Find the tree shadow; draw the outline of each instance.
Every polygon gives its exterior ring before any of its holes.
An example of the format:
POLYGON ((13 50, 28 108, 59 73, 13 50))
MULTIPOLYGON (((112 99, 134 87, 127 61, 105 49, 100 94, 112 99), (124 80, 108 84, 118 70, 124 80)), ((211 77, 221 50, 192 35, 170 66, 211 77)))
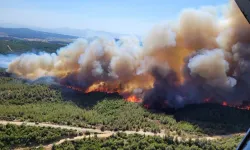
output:
POLYGON ((85 93, 81 91, 74 90, 70 88, 63 86, 59 86, 61 87, 57 87, 57 89, 60 88, 61 94, 64 101, 70 101, 77 105, 77 106, 82 108, 89 109, 93 108, 97 103, 105 99, 120 99, 123 97, 118 94, 120 93, 113 93, 99 92, 95 92, 85 93))
POLYGON ((180 121, 185 121, 190 123, 199 127, 203 133, 210 135, 222 135, 233 134, 242 132, 246 132, 250 126, 250 111, 246 110, 239 109, 231 107, 223 106, 219 104, 214 104, 210 103, 212 104, 196 104, 188 105, 183 108, 177 110, 174 114, 175 119, 179 122, 180 121))
POLYGON ((11 74, 5 71, 7 69, 3 68, 0 68, 0 77, 11 77, 11 74))

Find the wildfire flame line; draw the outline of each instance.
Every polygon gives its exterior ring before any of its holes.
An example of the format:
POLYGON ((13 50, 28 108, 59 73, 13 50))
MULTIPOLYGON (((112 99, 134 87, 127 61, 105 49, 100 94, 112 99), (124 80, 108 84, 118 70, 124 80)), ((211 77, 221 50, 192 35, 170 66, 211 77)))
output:
POLYGON ((125 99, 129 102, 139 103, 143 101, 141 99, 136 97, 135 95, 132 95, 127 98, 125 99))
MULTIPOLYGON (((96 88, 96 89, 92 87, 94 89, 88 88, 87 90, 83 90, 83 89, 72 86, 65 85, 66 87, 71 89, 77 91, 85 93, 95 92, 99 92, 114 93, 118 91, 112 90, 111 91, 107 88, 103 88, 105 87, 100 88, 96 88)), ((137 103, 141 103, 142 101, 142 99, 137 97, 136 95, 132 95, 128 96, 124 96, 125 100, 129 102, 137 103)), ((230 105, 225 101, 224 101, 220 104, 223 106, 237 108, 237 109, 250 110, 250 106, 246 105, 247 106, 240 106, 230 105)), ((204 103, 208 103, 211 102, 211 98, 205 98, 204 101, 204 103)), ((151 108, 150 107, 150 105, 146 104, 144 104, 144 107, 147 109, 151 108)), ((120 94, 122 93, 117 92, 120 94)), ((165 103, 166 105, 168 104, 166 103, 165 103)))
MULTIPOLYGON (((120 95, 119 90, 108 90, 110 89, 103 87, 95 88, 91 87, 94 89, 88 88, 87 90, 83 90, 83 89, 72 86, 65 85, 66 87, 76 91, 83 92, 83 93, 98 92, 113 93, 118 92, 120 95)), ((131 95, 125 98, 127 102, 128 101, 129 102, 138 103, 142 102, 142 99, 141 99, 134 95, 131 95)))
MULTIPOLYGON (((250 105, 240 105, 242 106, 236 105, 231 105, 229 104, 225 101, 224 101, 220 104, 223 106, 227 107, 231 107, 245 110, 250 110, 250 105)), ((204 101, 204 103, 210 103, 212 98, 210 96, 209 98, 205 98, 204 101)))

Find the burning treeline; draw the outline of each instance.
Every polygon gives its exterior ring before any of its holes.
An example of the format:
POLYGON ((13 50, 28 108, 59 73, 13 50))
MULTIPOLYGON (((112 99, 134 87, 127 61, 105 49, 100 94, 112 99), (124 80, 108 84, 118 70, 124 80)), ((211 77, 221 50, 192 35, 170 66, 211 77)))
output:
POLYGON ((141 98, 147 106, 166 104, 171 107, 180 107, 186 104, 192 103, 213 102, 232 104, 240 104, 241 102, 250 100, 250 26, 238 8, 234 1, 230 1, 227 8, 223 12, 223 17, 218 18, 216 7, 203 7, 199 9, 187 9, 181 12, 179 19, 174 23, 166 25, 157 25, 151 30, 142 43, 135 37, 121 37, 118 42, 113 39, 100 38, 90 41, 83 39, 79 39, 66 47, 59 49, 56 54, 41 53, 40 55, 27 53, 22 55, 14 60, 8 67, 8 71, 21 77, 35 80, 41 77, 49 76, 53 76, 58 78, 61 84, 73 87, 88 92, 95 91, 118 92, 130 101, 140 101, 141 98))

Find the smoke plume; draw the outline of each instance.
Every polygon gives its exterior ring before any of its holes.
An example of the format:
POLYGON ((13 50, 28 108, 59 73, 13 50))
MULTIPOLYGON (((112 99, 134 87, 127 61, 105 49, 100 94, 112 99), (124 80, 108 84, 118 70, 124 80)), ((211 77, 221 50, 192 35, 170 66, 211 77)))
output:
POLYGON ((35 80, 42 77, 51 76, 56 77, 64 85, 79 88, 86 92, 97 91, 114 92, 118 92, 125 97, 134 96, 139 99, 143 99, 143 103, 152 106, 159 106, 166 105, 172 107, 180 107, 190 103, 201 103, 209 101, 221 103, 225 101, 234 104, 250 99, 249 89, 250 85, 249 75, 250 77, 250 26, 240 11, 235 2, 231 0, 228 5, 226 11, 223 11, 223 17, 218 17, 218 7, 203 7, 199 9, 189 9, 183 10, 175 23, 155 25, 142 42, 136 37, 132 36, 120 37, 118 41, 108 38, 97 38, 93 40, 79 39, 65 47, 52 54, 44 53, 37 54, 27 53, 18 57, 9 64, 8 71, 15 74, 20 77, 35 80))
POLYGON ((220 86, 226 86, 227 82, 227 72, 229 69, 229 64, 225 59, 224 53, 223 51, 219 49, 214 49, 216 50, 207 51, 203 51, 198 54, 194 57, 189 60, 188 67, 189 67, 191 72, 190 73, 192 77, 199 76, 205 79, 207 83, 213 86, 219 87, 220 86))

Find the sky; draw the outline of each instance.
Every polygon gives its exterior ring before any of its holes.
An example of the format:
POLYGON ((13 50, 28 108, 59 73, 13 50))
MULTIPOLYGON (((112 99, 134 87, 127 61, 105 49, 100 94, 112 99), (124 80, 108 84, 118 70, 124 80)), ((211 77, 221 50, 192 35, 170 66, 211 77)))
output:
POLYGON ((176 19, 182 10, 186 8, 198 8, 202 6, 220 6, 226 4, 229 0, 1 0, 0 11, 0 23, 7 23, 45 28, 61 28, 84 29, 88 29, 118 33, 127 34, 138 34, 140 35, 146 32, 154 25, 158 23, 165 22, 176 19))

